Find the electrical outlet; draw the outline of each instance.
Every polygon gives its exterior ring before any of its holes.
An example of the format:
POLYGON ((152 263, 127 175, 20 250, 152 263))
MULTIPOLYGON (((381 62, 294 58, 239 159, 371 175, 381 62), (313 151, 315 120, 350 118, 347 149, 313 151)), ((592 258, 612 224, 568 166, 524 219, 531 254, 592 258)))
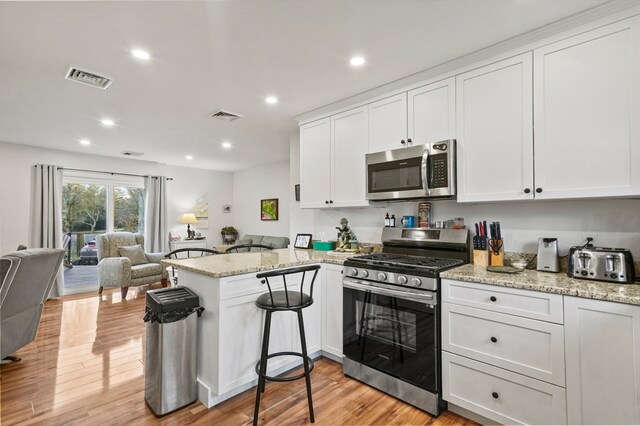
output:
POLYGON ((582 237, 582 244, 588 243, 588 239, 591 239, 590 244, 595 245, 596 245, 597 241, 598 241, 599 237, 598 233, 590 232, 583 232, 582 237))

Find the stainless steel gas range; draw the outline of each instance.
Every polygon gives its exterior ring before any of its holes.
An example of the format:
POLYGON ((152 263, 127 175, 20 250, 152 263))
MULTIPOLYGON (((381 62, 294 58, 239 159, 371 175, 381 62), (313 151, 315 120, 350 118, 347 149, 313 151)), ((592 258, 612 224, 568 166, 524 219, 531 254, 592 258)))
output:
POLYGON ((364 382, 434 415, 439 415, 442 408, 441 392, 440 327, 440 283, 439 272, 469 262, 470 256, 468 230, 415 228, 411 229, 383 228, 383 252, 350 258, 344 263, 343 292, 343 373, 364 382))

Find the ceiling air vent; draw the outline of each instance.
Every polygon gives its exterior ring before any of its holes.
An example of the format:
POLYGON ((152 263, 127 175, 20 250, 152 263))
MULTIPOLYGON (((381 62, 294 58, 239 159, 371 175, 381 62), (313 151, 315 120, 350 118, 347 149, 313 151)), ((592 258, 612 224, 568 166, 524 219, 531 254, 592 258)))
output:
POLYGON ((139 157, 144 155, 144 153, 131 151, 124 151, 120 153, 124 156, 131 157, 139 157))
POLYGON ((71 67, 67 73, 65 77, 66 79, 89 85, 95 87, 103 89, 107 89, 109 87, 113 80, 107 77, 98 75, 90 72, 84 71, 74 67, 71 67))
POLYGON ((218 111, 211 116, 214 118, 219 119, 227 122, 231 122, 242 117, 242 115, 230 112, 228 111, 220 110, 218 111))

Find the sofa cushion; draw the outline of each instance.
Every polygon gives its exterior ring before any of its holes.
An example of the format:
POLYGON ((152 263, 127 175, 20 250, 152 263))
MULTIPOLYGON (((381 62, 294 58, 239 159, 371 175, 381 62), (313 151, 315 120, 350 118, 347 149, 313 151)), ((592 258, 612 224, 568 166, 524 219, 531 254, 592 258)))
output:
POLYGON ((131 267, 131 278, 133 279, 146 277, 151 276, 156 276, 156 275, 160 277, 163 273, 163 269, 162 265, 155 263, 147 263, 145 264, 141 264, 135 265, 131 267))
POLYGON ((126 257, 130 259, 132 266, 135 265, 145 264, 149 263, 145 255, 141 245, 133 245, 131 246, 124 246, 119 248, 119 255, 122 257, 126 257))
POLYGON ((287 248, 289 244, 289 238, 287 237, 282 237, 264 236, 261 243, 262 244, 270 246, 275 249, 287 248))
POLYGON ((264 235, 254 235, 248 234, 244 236, 243 235, 242 239, 250 239, 252 240, 252 244, 261 244, 264 237, 264 235))

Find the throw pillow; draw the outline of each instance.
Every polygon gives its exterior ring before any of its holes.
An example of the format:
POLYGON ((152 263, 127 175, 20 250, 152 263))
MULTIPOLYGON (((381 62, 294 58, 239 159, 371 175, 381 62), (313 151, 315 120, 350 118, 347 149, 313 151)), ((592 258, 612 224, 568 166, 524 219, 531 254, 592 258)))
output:
POLYGON ((126 257, 130 259, 132 266, 136 265, 149 263, 145 255, 141 245, 135 245, 131 246, 124 246, 119 248, 119 255, 122 257, 126 257))

